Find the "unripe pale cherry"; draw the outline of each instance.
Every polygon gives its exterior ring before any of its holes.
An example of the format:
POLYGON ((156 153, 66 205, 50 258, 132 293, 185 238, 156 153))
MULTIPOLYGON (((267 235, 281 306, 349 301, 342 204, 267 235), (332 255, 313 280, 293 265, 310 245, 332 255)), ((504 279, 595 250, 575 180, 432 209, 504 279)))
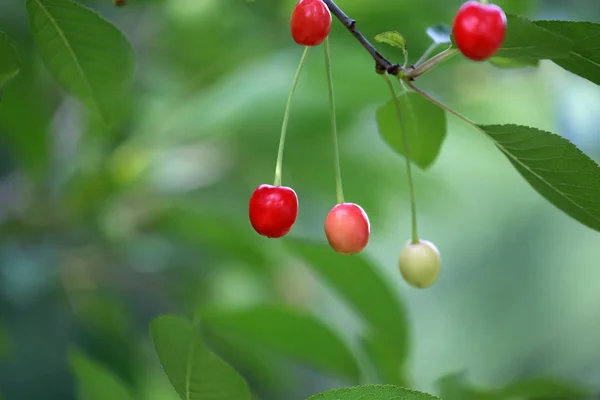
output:
POLYGON ((477 1, 472 0, 464 3, 459 9, 455 17, 453 25, 453 36, 458 48, 465 57, 475 61, 482 61, 487 59, 494 55, 502 45, 505 37, 507 26, 507 20, 504 11, 498 6, 494 4, 482 4, 477 1))
POLYGON ((410 240, 404 246, 400 253, 399 265, 400 271, 405 281, 412 286, 416 288, 425 288, 431 286, 437 279, 439 275, 441 261, 439 252, 435 245, 428 241, 424 240, 414 243, 410 240))
POLYGON ((370 234, 370 223, 367 214, 359 205, 351 203, 341 203, 333 207, 328 214, 325 220, 325 231, 327 239, 330 245, 336 252, 347 255, 361 252, 366 246, 368 242, 370 234))
POLYGON ((294 190, 288 187, 267 185, 265 184, 259 186, 253 193, 249 202, 249 217, 252 225, 256 232, 263 236, 271 238, 279 238, 287 234, 291 229, 296 220, 298 212, 298 199, 294 190))
POLYGON ((327 6, 320 0, 299 0, 292 13, 290 23, 291 35, 296 43, 305 46, 316 46, 322 43, 330 33, 332 22, 331 14, 327 6))

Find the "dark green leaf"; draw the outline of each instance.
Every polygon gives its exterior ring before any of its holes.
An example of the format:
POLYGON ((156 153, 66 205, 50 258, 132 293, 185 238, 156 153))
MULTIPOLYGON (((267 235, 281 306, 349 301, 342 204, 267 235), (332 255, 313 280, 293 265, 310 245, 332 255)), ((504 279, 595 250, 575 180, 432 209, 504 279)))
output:
POLYGON ((535 59, 528 59, 524 58, 514 59, 499 57, 493 57, 487 60, 489 63, 498 68, 505 69, 513 69, 529 67, 539 67, 539 60, 535 59))
POLYGON ((553 58, 552 61, 563 68, 590 81, 600 85, 600 23, 565 21, 535 21, 535 24, 547 30, 563 36, 572 40, 573 45, 568 58, 553 58))
POLYGON ((8 331, 4 325, 0 323, 0 361, 9 357, 11 353, 11 339, 8 331))
POLYGON ((312 396, 307 400, 436 400, 440 400, 438 397, 425 393, 397 386, 387 385, 366 385, 349 388, 330 390, 317 395, 312 396))
POLYGON ((18 74, 20 70, 19 62, 17 56, 14 46, 12 42, 7 35, 0 31, 0 91, 7 82, 18 74))
POLYGON ((251 396, 248 386, 242 377, 232 368, 208 349, 202 340, 198 329, 190 321, 180 317, 167 315, 156 318, 151 322, 150 329, 152 339, 160 361, 172 385, 183 400, 229 400, 233 399, 250 400, 251 396))
POLYGON ((452 31, 451 27, 445 24, 440 24, 433 26, 426 29, 427 35, 431 38, 434 43, 438 44, 442 44, 451 43, 451 37, 452 31))
POLYGON ((500 49, 495 55, 497 57, 517 59, 545 59, 568 58, 573 45, 572 41, 562 36, 547 30, 524 18, 517 15, 507 14, 507 30, 505 39, 500 49))
POLYGON ((389 32, 384 32, 376 35, 374 39, 378 42, 385 43, 394 47, 404 49, 406 48, 406 42, 403 36, 399 33, 395 31, 387 31, 389 32))
POLYGON ((234 334, 258 346, 285 354, 312 365, 337 374, 352 381, 358 381, 360 377, 360 370, 355 358, 344 342, 327 326, 312 316, 296 311, 275 306, 260 306, 240 311, 214 312, 203 314, 203 322, 213 330, 234 334))
POLYGON ((328 245, 309 241, 286 239, 290 249, 307 262, 308 266, 317 272, 362 318, 366 322, 368 330, 368 337, 367 342, 378 351, 372 355, 376 362, 380 361, 377 366, 379 372, 387 382, 403 382, 401 374, 409 349, 407 326, 405 312, 398 297, 380 275, 376 268, 366 256, 362 255, 345 256, 332 251, 328 245))
POLYGON ((568 215, 591 228, 600 231, 600 166, 569 141, 556 134, 529 127, 516 125, 488 125, 479 128, 491 137, 513 165, 534 188, 549 201, 568 215))
POLYGON ((129 388, 111 371, 90 359, 80 352, 72 349, 69 354, 70 367, 77 380, 79 396, 79 400, 133 400, 134 398, 129 388))
POLYGON ((402 132, 402 126, 407 130, 411 160, 416 165, 422 169, 426 169, 433 164, 439 153, 446 135, 446 116, 444 111, 414 92, 403 92, 399 97, 403 125, 399 122, 395 103, 393 100, 380 107, 377 111, 376 116, 379 131, 384 140, 390 147, 401 155, 406 156, 402 132))
POLYGON ((122 97, 130 86, 134 72, 134 55, 130 44, 119 30, 92 10, 70 0, 26 0, 32 34, 41 57, 54 79, 66 89, 78 97, 90 108, 100 113, 107 122, 112 122, 119 110, 122 97))

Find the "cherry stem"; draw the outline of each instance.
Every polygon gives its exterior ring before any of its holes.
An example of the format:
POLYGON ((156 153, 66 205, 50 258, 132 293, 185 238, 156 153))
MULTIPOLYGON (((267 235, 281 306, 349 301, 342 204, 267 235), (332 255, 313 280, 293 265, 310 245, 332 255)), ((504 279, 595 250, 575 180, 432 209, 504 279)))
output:
MULTIPOLYGON (((406 76, 409 80, 413 80, 418 77, 430 71, 442 63, 448 60, 460 52, 456 49, 450 47, 427 60, 423 61, 419 64, 413 69, 407 72, 406 76)), ((427 52, 422 58, 423 60, 426 56, 427 52)))
POLYGON ((393 75, 398 75, 402 69, 399 64, 394 64, 382 55, 364 36, 356 27, 356 21, 352 19, 339 8, 333 0, 323 0, 330 11, 350 32, 369 53, 376 63, 376 70, 380 73, 386 72, 393 75))
POLYGON ((391 79, 387 73, 384 76, 393 97, 396 108, 396 112, 401 131, 405 152, 406 167, 407 171, 411 208, 412 243, 415 244, 419 242, 419 239, 417 225, 417 218, 415 194, 413 179, 409 143, 408 136, 406 132, 404 121, 401 108, 400 100, 395 90, 391 79))
POLYGON ((283 120, 278 151, 275 173, 274 186, 281 186, 282 178, 282 174, 283 156, 287 129, 291 107, 291 102, 297 86, 301 72, 305 63, 310 47, 306 46, 303 53, 293 80, 292 87, 288 97, 283 120))
POLYGON ((334 159, 336 178, 336 193, 337 203, 340 204, 344 202, 343 190, 341 173, 339 149, 337 129, 334 93, 329 44, 328 38, 326 38, 324 42, 325 63, 328 83, 330 107, 331 128, 333 141, 334 153, 334 159))

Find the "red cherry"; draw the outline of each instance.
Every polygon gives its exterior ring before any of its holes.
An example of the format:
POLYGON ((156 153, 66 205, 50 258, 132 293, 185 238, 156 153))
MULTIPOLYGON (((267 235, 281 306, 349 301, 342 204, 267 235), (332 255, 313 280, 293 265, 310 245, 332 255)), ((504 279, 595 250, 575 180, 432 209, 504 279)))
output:
POLYGON ((464 56, 475 61, 483 61, 495 54, 502 44, 505 37, 507 25, 507 21, 505 13, 499 6, 492 4, 482 4, 476 1, 466 1, 459 9, 456 15, 453 26, 453 35, 457 46, 464 56))
POLYGON ((327 239, 331 247, 337 252, 343 254, 353 254, 358 253, 364 249, 368 242, 370 234, 370 223, 367 215, 363 209, 358 205, 351 203, 342 203, 337 205, 331 209, 325 220, 325 231, 327 239))
POLYGON ((250 221, 255 231, 261 235, 271 238, 278 238, 284 236, 289 232, 296 220, 298 212, 298 199, 294 190, 288 187, 267 185, 263 184, 258 187, 253 193, 250 199, 249 206, 249 215, 250 221))
POLYGON ((332 23, 332 18, 329 10, 322 0, 299 0, 294 9, 291 16, 291 33, 294 41, 300 45, 307 46, 316 46, 322 43, 326 38, 330 32, 332 23))

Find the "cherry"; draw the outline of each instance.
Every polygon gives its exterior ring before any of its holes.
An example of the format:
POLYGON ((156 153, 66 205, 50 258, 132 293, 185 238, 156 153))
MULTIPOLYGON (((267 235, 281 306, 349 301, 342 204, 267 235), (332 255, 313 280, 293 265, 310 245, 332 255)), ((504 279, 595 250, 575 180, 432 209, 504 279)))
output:
POLYGON ((505 13, 499 6, 492 4, 482 4, 476 1, 471 0, 464 3, 459 9, 456 15, 453 26, 453 35, 457 46, 463 55, 468 58, 475 61, 482 61, 487 59, 497 52, 504 40, 507 26, 507 21, 505 13))
POLYGON ((425 288, 431 286, 438 278, 440 271, 440 255, 438 250, 434 244, 428 241, 422 240, 416 243, 408 241, 402 249, 400 255, 399 265, 401 274, 407 283, 416 288, 425 288))
POLYGON ((351 203, 341 203, 333 207, 328 214, 325 220, 325 231, 327 239, 331 247, 337 252, 343 254, 354 254, 358 253, 364 249, 368 243, 370 232, 370 223, 367 214, 359 205, 351 203))
POLYGON ((332 18, 329 10, 322 0, 299 0, 292 13, 290 24, 292 37, 296 43, 305 46, 316 46, 322 43, 326 38, 330 32, 332 23, 332 18))
POLYGON ((256 232, 263 236, 271 238, 278 238, 284 236, 289 232, 296 220, 298 212, 298 199, 294 190, 288 187, 268 185, 264 184, 258 187, 253 193, 250 199, 249 206, 249 215, 251 223, 256 232))

